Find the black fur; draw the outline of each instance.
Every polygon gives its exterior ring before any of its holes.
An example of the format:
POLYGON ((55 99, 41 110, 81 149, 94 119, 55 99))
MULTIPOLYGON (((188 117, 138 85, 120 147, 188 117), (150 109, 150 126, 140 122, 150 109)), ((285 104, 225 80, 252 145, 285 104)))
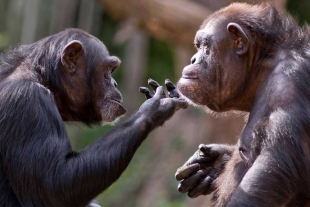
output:
MULTIPOLYGON (((213 188, 213 183, 207 185, 203 183, 209 177, 215 180, 214 206, 244 207, 281 206, 310 206, 310 42, 308 26, 300 27, 294 19, 288 14, 279 12, 270 4, 251 5, 242 3, 234 3, 212 15, 201 25, 201 30, 211 28, 209 32, 214 36, 222 37, 217 44, 222 46, 218 51, 207 44, 211 58, 218 57, 214 54, 220 53, 227 55, 215 60, 219 64, 227 59, 231 60, 231 65, 219 69, 217 79, 224 78, 221 72, 241 86, 232 92, 222 93, 221 85, 213 96, 231 94, 238 94, 223 104, 219 101, 218 105, 222 105, 221 111, 234 109, 249 112, 248 121, 240 137, 238 145, 234 149, 230 149, 231 159, 226 163, 220 156, 213 162, 205 163, 207 172, 198 183, 188 181, 196 174, 184 177, 185 181, 180 182, 181 190, 187 187, 189 197, 196 197, 202 194, 208 194, 213 188), (228 23, 238 24, 246 33, 246 37, 235 35, 231 36, 231 31, 226 32, 228 23), (246 53, 235 55, 236 45, 240 46, 242 40, 242 47, 247 47, 247 41, 251 42, 246 53), (224 73, 232 70, 237 74, 241 71, 246 71, 246 75, 234 75, 233 73, 224 73), (217 167, 219 162, 225 165, 224 171, 217 167), (205 189, 198 191, 194 189, 201 189, 204 184, 205 189), (210 173, 209 167, 216 171, 210 173), (222 43, 227 43, 225 48, 222 43), (240 39, 233 39, 240 36, 240 39)), ((208 55, 204 55, 205 59, 200 65, 194 61, 191 65, 186 67, 183 71, 202 77, 205 71, 210 71, 214 70, 211 63, 207 61, 208 55), (198 73, 194 68, 199 68, 198 73), (211 66, 207 67, 208 62, 211 66)), ((223 153, 223 148, 229 150, 225 145, 210 145, 203 148, 218 149, 219 154, 223 153)), ((188 93, 195 101, 197 96, 205 96, 203 92, 207 87, 202 89, 198 87, 196 96, 188 93)), ((180 88, 186 93, 186 82, 181 80, 180 88)), ((186 175, 183 171, 189 167, 184 166, 178 170, 177 174, 186 175)), ((196 39, 204 37, 202 33, 197 33, 196 39)), ((211 157, 208 153, 201 157, 211 157)), ((211 99, 220 101, 222 97, 217 98, 211 99)), ((202 158, 195 158, 201 162, 202 158)), ((201 81, 201 85, 205 82, 201 81)))
MULTIPOLYGON (((250 112, 249 123, 261 115, 261 120, 255 124, 255 128, 249 129, 245 128, 241 138, 249 135, 248 130, 252 131, 253 140, 251 146, 251 156, 246 167, 237 168, 237 161, 233 170, 234 163, 228 163, 226 170, 219 178, 219 188, 225 188, 222 180, 236 179, 237 183, 236 190, 231 193, 231 198, 221 195, 219 190, 215 195, 216 205, 235 206, 304 206, 310 203, 310 113, 310 53, 309 34, 306 26, 302 28, 298 26, 297 22, 288 14, 280 14, 273 6, 261 5, 262 9, 258 12, 251 15, 241 14, 236 18, 252 32, 252 38, 258 41, 262 50, 260 55, 261 59, 275 57, 275 51, 285 51, 286 57, 270 76, 266 86, 260 93, 264 94, 264 99, 258 98, 250 112), (230 170, 235 171, 228 176, 230 170), (257 115, 257 110, 262 111, 257 115), (244 171, 248 171, 243 177, 244 171)), ((260 69, 259 63, 256 70, 260 69)), ((236 152, 235 157, 240 156, 236 152)))
POLYGON ((103 64, 109 61, 109 55, 104 45, 97 39, 78 29, 69 29, 63 32, 46 38, 35 43, 14 49, 1 56, 0 73, 0 206, 58 206, 86 206, 91 200, 117 180, 121 174, 125 170, 137 149, 151 130, 162 124, 174 114, 181 102, 184 106, 185 102, 177 99, 168 98, 161 102, 162 97, 157 96, 146 101, 142 108, 129 119, 107 133, 79 153, 72 150, 57 103, 55 96, 62 101, 63 113, 68 114, 74 120, 79 120, 89 125, 97 122, 97 118, 93 109, 96 101, 103 105, 102 100, 92 100, 95 95, 94 90, 104 90, 109 93, 116 91, 114 82, 109 79, 110 75, 106 77, 93 77, 92 72, 100 63, 99 72, 110 72, 110 68, 116 66, 114 61, 111 67, 107 65, 104 69, 103 64), (87 88, 80 88, 79 83, 75 86, 86 93, 83 104, 87 102, 87 106, 74 111, 70 108, 74 102, 67 96, 66 87, 63 83, 75 75, 68 74, 61 64, 62 49, 72 40, 79 40, 83 46, 87 68, 87 88), (101 85, 106 83, 111 89, 106 89, 101 85), (95 79, 100 81, 96 84, 95 79))

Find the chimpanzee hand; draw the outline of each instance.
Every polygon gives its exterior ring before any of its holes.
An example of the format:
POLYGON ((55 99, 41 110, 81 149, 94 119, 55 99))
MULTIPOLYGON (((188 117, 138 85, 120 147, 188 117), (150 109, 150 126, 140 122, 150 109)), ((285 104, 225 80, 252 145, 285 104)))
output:
MULTIPOLYGON (((180 98, 180 95, 177 89, 173 83, 168 79, 166 79, 165 82, 166 87, 168 91, 168 96, 171 98, 180 98)), ((145 94, 146 98, 149 99, 153 97, 155 95, 148 89, 150 88, 144 87, 140 87, 139 89, 141 93, 145 94)), ((155 92, 160 85, 155 80, 149 79, 148 78, 148 83, 155 92)), ((162 92, 162 98, 165 98, 166 96, 164 92, 162 92)))
POLYGON ((177 169, 175 176, 176 180, 181 181, 178 186, 178 191, 182 193, 188 193, 189 197, 193 198, 197 197, 201 195, 206 195, 211 193, 215 188, 215 182, 217 178, 224 168, 226 163, 230 158, 233 150, 228 146, 216 144, 212 144, 208 145, 200 144, 197 151, 194 154, 183 166, 177 169))
POLYGON ((167 80, 165 82, 166 87, 168 91, 168 98, 163 90, 163 87, 159 85, 156 81, 149 78, 148 83, 155 93, 155 94, 148 88, 144 87, 140 87, 139 91, 145 95, 147 99, 142 105, 138 111, 148 117, 149 120, 156 126, 162 125, 165 121, 169 119, 176 111, 182 108, 184 109, 187 108, 188 104, 185 100, 181 98, 175 86, 171 81, 167 80))

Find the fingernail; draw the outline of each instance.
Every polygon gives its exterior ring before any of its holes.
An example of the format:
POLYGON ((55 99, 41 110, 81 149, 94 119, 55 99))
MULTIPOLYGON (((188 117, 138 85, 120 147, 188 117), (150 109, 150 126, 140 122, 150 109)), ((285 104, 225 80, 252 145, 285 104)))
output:
POLYGON ((200 144, 198 148, 198 149, 203 152, 207 149, 206 148, 204 144, 200 144))

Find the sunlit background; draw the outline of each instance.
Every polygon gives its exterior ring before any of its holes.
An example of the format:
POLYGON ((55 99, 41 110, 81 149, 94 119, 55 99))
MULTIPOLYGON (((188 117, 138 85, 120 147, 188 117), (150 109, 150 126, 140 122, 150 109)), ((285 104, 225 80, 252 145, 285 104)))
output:
MULTIPOLYGON (((114 76, 124 97, 124 104, 128 112, 121 122, 137 110, 145 98, 138 91, 139 86, 147 86, 147 78, 152 78, 163 84, 166 77, 176 83, 180 75, 183 67, 190 63, 190 58, 194 54, 193 39, 196 31, 204 19, 214 11, 234 1, 228 0, 87 0, 0 0, 0 51, 4 52, 7 48, 30 43, 49 35, 54 34, 68 27, 75 27, 83 29, 102 40, 109 49, 110 53, 121 58, 122 64, 120 68, 115 71, 114 76)), ((137 152, 128 168, 117 182, 97 198, 104 207, 132 206, 143 207, 186 207, 210 206, 210 196, 205 196, 195 199, 190 199, 185 195, 177 192, 177 182, 174 178, 175 172, 197 148, 200 143, 235 143, 244 123, 244 117, 233 117, 215 118, 207 114, 203 110, 190 107, 186 110, 180 111, 162 127, 155 130, 150 135, 137 152)), ((68 123, 67 130, 75 150, 79 150, 100 137, 104 133, 112 127, 110 126, 88 128, 80 124, 68 123)), ((288 10, 302 23, 310 20, 310 0, 273 0, 274 4, 281 10, 288 10)), ((242 2, 257 3, 262 2, 257 0, 242 1, 242 2)))

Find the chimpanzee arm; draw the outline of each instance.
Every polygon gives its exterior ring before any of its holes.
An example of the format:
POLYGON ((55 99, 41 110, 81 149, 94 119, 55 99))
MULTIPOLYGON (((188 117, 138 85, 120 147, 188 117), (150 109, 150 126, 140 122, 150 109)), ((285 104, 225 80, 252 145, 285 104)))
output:
POLYGON ((232 196, 226 206, 233 207, 238 206, 242 207, 246 206, 250 207, 271 206, 284 206, 291 198, 291 196, 294 196, 294 192, 286 191, 290 188, 285 187, 291 185, 290 178, 284 173, 282 167, 278 164, 282 165, 275 160, 273 152, 269 151, 266 151, 259 155, 257 159, 253 165, 248 171, 237 188, 232 196))
POLYGON ((297 110, 292 110, 292 107, 285 110, 279 109, 270 115, 268 126, 266 127, 267 137, 264 138, 262 151, 261 152, 242 180, 226 206, 249 206, 253 207, 264 206, 303 206, 304 198, 309 199, 309 183, 308 179, 310 175, 309 170, 309 157, 307 156, 308 148, 306 144, 309 134, 308 125, 309 121, 309 117, 305 116, 295 116, 292 114, 306 114, 297 110), (301 202, 294 205, 290 202, 301 202))
POLYGON ((131 160, 136 150, 151 130, 172 116, 177 109, 186 107, 186 103, 179 99, 163 98, 159 97, 162 89, 160 86, 154 97, 146 101, 141 107, 139 111, 126 121, 113 129, 97 141, 79 153, 72 151, 63 123, 51 94, 44 88, 37 83, 20 81, 15 83, 10 83, 3 87, 1 98, 5 100, 1 102, 0 123, 6 123, 0 126, 2 130, 0 134, 1 158, 5 160, 4 171, 7 176, 9 184, 22 206, 85 206, 92 199, 112 184, 120 176, 131 160))

